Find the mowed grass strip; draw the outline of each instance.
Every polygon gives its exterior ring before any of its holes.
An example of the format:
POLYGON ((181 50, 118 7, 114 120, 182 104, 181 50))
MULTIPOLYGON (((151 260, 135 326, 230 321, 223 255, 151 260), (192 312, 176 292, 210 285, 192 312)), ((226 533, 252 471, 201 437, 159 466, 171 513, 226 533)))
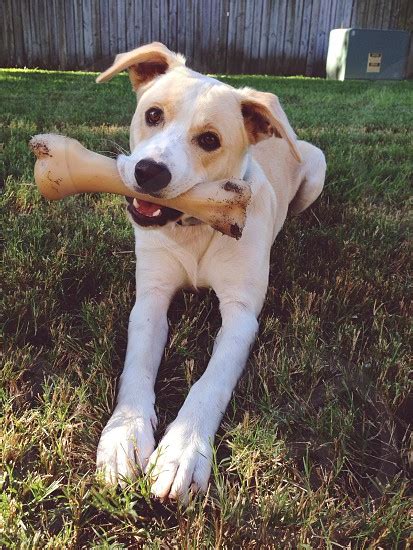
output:
MULTIPOLYGON (((412 146, 413 94, 412 82, 327 82, 319 79, 240 76, 222 78, 234 86, 249 86, 278 94, 299 137, 315 143, 325 151, 328 164, 327 183, 322 197, 300 217, 288 220, 273 249, 270 282, 258 338, 217 437, 212 482, 208 494, 193 502, 185 512, 173 505, 151 501, 145 478, 120 491, 105 489, 94 479, 94 458, 99 435, 112 410, 126 346, 128 316, 134 299, 134 243, 121 198, 107 195, 76 196, 54 204, 41 199, 33 183, 33 159, 26 146, 31 135, 42 132, 58 132, 81 140, 87 147, 111 155, 128 148, 128 129, 135 101, 125 74, 107 85, 96 86, 93 74, 34 71, 0 70, 0 150, 5 190, 2 199, 5 244, 2 307, 5 314, 5 353, 0 375, 1 422, 0 439, 0 546, 7 548, 126 548, 140 547, 231 548, 277 547, 282 548, 401 547, 409 535, 409 424, 412 418, 408 276, 411 272, 409 238, 409 200, 413 170, 412 146)), ((170 309, 170 336, 157 381, 158 437, 175 416, 189 388, 205 369, 220 322, 216 299, 211 292, 179 294, 170 309)))

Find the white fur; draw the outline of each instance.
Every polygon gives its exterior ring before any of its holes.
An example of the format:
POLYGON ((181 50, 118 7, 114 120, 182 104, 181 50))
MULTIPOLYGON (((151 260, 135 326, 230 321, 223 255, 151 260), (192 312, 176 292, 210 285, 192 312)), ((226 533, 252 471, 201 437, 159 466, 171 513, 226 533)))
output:
MULTIPOLYGON (((180 123, 176 123, 170 125, 166 131, 159 133, 147 140, 140 142, 138 147, 135 148, 130 156, 120 155, 117 162, 119 172, 127 186, 132 189, 136 186, 136 182, 134 174, 135 166, 140 160, 150 158, 156 162, 166 164, 173 177, 167 189, 167 194, 168 198, 173 198, 183 193, 191 188, 194 184, 193 174, 188 169, 190 155, 186 141, 186 127, 180 123)), ((206 179, 204 174, 197 174, 198 178, 206 179)))
MULTIPOLYGON (((293 158, 286 140, 271 138, 246 151, 234 175, 244 175, 252 184, 252 197, 242 238, 238 241, 223 235, 204 225, 186 227, 170 224, 162 228, 148 230, 135 225, 136 251, 136 301, 130 316, 127 353, 115 411, 104 430, 98 447, 97 464, 111 483, 135 476, 138 467, 146 469, 153 480, 152 491, 157 497, 187 499, 191 490, 206 490, 211 468, 212 447, 215 434, 235 386, 242 372, 258 329, 257 317, 261 310, 267 289, 271 246, 285 220, 289 204, 297 194, 295 210, 300 211, 309 205, 320 193, 324 182, 325 162, 322 151, 302 141, 296 143, 303 160, 300 164, 293 158), (222 324, 206 371, 192 387, 176 419, 169 427, 156 448, 153 433, 156 422, 154 384, 168 334, 167 311, 176 290, 187 287, 212 287, 219 299, 222 324)), ((148 156, 167 164, 172 174, 167 196, 179 194, 205 178, 205 173, 196 172, 191 150, 185 136, 195 111, 203 110, 205 86, 211 86, 211 79, 193 75, 194 85, 188 92, 187 111, 165 130, 142 142, 134 140, 134 122, 131 129, 132 155, 118 159, 120 172, 127 185, 134 186, 133 169, 137 161, 148 156)), ((168 73, 157 80, 153 87, 169 86, 168 73)))

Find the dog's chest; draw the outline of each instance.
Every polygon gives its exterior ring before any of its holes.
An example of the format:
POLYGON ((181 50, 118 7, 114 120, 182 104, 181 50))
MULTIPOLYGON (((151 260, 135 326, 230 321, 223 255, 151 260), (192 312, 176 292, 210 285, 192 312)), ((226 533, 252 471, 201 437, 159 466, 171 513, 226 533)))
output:
POLYGON ((205 258, 211 256, 211 249, 215 248, 217 235, 210 227, 204 225, 202 226, 183 228, 182 233, 186 236, 179 240, 179 245, 175 248, 173 252, 175 256, 181 264, 187 275, 187 283, 189 287, 201 288, 210 286, 207 276, 207 269, 205 269, 205 258))
MULTIPOLYGON (((179 263, 186 275, 185 285, 189 288, 200 288, 209 286, 205 261, 207 256, 209 264, 213 256, 212 249, 216 248, 220 240, 220 235, 207 225, 203 224, 202 225, 186 226, 177 226, 179 225, 165 227, 157 231, 136 231, 135 236, 137 244, 137 262, 140 259, 138 250, 142 245, 147 250, 153 247, 154 249, 161 250, 165 256, 172 257, 179 263)), ((158 269, 162 270, 166 267, 160 264, 158 269)))

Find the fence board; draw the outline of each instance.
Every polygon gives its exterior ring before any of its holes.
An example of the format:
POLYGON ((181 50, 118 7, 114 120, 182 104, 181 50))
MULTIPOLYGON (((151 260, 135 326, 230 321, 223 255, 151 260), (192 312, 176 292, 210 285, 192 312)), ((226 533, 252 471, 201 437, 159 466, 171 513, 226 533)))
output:
POLYGON ((166 19, 166 23, 168 27, 167 31, 168 33, 168 47, 174 51, 178 50, 177 25, 177 0, 169 0, 168 13, 165 15, 166 19))
POLYGON ((269 74, 276 74, 277 51, 279 46, 277 40, 277 25, 279 17, 278 9, 274 9, 274 2, 270 1, 269 10, 269 27, 267 49, 266 70, 265 72, 269 74))
MULTIPOLYGON (((30 44, 32 51, 32 58, 34 63, 38 65, 41 59, 40 50, 40 31, 38 23, 41 17, 41 13, 39 13, 38 5, 35 0, 29 0, 29 26, 31 34, 31 40, 30 44)), ((11 3, 13 10, 14 2, 11 3)))
POLYGON ((58 58, 59 54, 58 50, 59 48, 59 41, 58 32, 56 28, 55 4, 52 0, 47 7, 48 13, 47 18, 47 29, 49 44, 47 60, 48 58, 48 64, 51 65, 55 62, 53 61, 58 58))
POLYGON ((10 9, 8 16, 10 19, 11 31, 14 35, 13 37, 14 47, 14 51, 15 61, 17 65, 21 65, 23 63, 24 55, 24 49, 23 30, 21 25, 19 25, 19 18, 20 14, 15 11, 17 10, 10 9))
POLYGON ((293 35, 292 47, 292 51, 290 65, 293 73, 296 73, 298 68, 301 63, 300 56, 300 52, 301 38, 303 30, 304 0, 297 0, 296 13, 295 22, 296 20, 296 29, 293 35))
POLYGON ((318 31, 318 26, 320 6, 320 1, 322 2, 324 0, 314 0, 312 3, 311 19, 309 27, 309 34, 307 54, 306 71, 306 75, 316 74, 314 70, 317 35, 318 31))
POLYGON ((250 66, 249 62, 251 59, 251 55, 253 35, 253 29, 254 13, 257 6, 258 0, 255 0, 252 5, 248 10, 246 5, 244 11, 245 16, 244 21, 244 31, 240 38, 242 39, 241 44, 240 50, 242 51, 241 60, 242 58, 241 72, 245 73, 249 73, 250 66))
POLYGON ((76 27, 75 40, 77 55, 77 62, 79 66, 85 66, 84 45, 84 25, 82 4, 83 0, 73 0, 73 7, 74 11, 73 14, 74 20, 76 23, 76 27))
POLYGON ((6 0, 2 6, 3 11, 2 16, 3 16, 4 36, 6 47, 9 51, 10 60, 12 64, 16 64, 14 38, 12 19, 12 9, 11 0, 6 0))
POLYGON ((301 19, 301 27, 297 59, 296 64, 296 72, 299 74, 305 74, 306 69, 308 46, 308 42, 310 34, 310 27, 312 10, 312 6, 307 2, 303 0, 303 5, 301 19))
MULTIPOLYGON (((68 2, 61 2, 64 6, 65 28, 65 33, 67 48, 66 53, 68 57, 72 51, 73 58, 78 66, 77 61, 76 35, 78 34, 78 24, 75 28, 74 9, 74 1, 68 2), (76 32, 73 31, 76 29, 76 32)), ((40 19, 36 15, 32 15, 34 21, 40 19)), ((36 0, 30 0, 33 2, 36 0)))
POLYGON ((85 62, 85 66, 89 60, 93 58, 94 42, 92 22, 92 5, 91 0, 83 0, 81 7, 83 14, 82 13, 83 21, 83 49, 85 62))
POLYGON ((297 7, 296 2, 287 2, 286 8, 285 27, 285 32, 283 54, 283 71, 287 74, 293 74, 295 67, 293 67, 293 50, 297 31, 300 32, 300 28, 297 24, 297 15, 296 11, 297 7))
POLYGON ((235 64, 236 54, 236 40, 238 19, 237 15, 239 8, 238 4, 239 0, 232 0, 229 5, 228 10, 229 10, 228 23, 227 46, 227 60, 226 67, 228 73, 232 73, 236 72, 235 64))
POLYGON ((283 75, 285 71, 284 57, 285 45, 285 31, 286 25, 292 25, 295 23, 286 21, 287 8, 287 4, 288 0, 279 0, 279 4, 275 3, 273 9, 277 9, 278 13, 277 24, 277 34, 276 39, 277 43, 275 71, 283 75))
POLYGON ((398 4, 399 4, 398 0, 392 0, 391 4, 391 8, 389 24, 389 28, 396 28, 398 15, 398 4))
POLYGON ((0 65, 5 66, 20 66, 67 69, 100 69, 108 65, 116 54, 154 40, 164 41, 171 49, 181 51, 195 69, 211 72, 323 75, 330 29, 343 27, 395 28, 413 30, 413 0, 18 0, 0 0, 0 65))
POLYGON ((126 10, 127 3, 125 0, 121 0, 117 2, 117 52, 127 51, 127 33, 126 10))
POLYGON ((109 12, 109 52, 112 58, 117 53, 122 50, 118 48, 118 41, 117 37, 118 27, 117 22, 118 24, 118 17, 117 0, 109 0, 108 4, 109 12))
POLYGON ((199 0, 196 2, 195 21, 194 27, 195 37, 195 43, 197 47, 195 50, 195 57, 194 62, 201 71, 207 71, 209 62, 208 56, 210 44, 209 40, 210 18, 209 8, 211 3, 207 0, 199 0))
POLYGON ((9 55, 6 51, 6 25, 5 6, 6 8, 5 2, 1 2, 0 5, 0 65, 4 65, 7 63, 9 55))
POLYGON ((378 28, 377 19, 377 8, 380 2, 379 0, 369 0, 366 17, 366 27, 369 28, 378 28))
MULTIPOLYGON (((68 51, 66 40, 66 25, 64 5, 62 2, 55 2, 55 20, 58 37, 59 44, 58 49, 58 63, 57 68, 64 69, 71 67, 72 60, 69 56, 73 56, 73 52, 68 51)), ((33 67, 33 61, 31 65, 33 67)))
POLYGON ((283 72, 288 75, 295 74, 294 50, 296 41, 299 42, 300 28, 300 18, 298 0, 291 1, 287 0, 285 8, 284 37, 283 58, 282 62, 283 72))
POLYGON ((219 3, 211 3, 211 34, 211 54, 208 60, 207 72, 212 72, 212 70, 222 73, 226 73, 227 53, 227 39, 229 15, 229 0, 225 0, 219 3), (215 60, 215 68, 211 70, 212 60, 215 60))
POLYGON ((193 7, 193 0, 186 0, 185 5, 185 26, 184 30, 185 34, 185 53, 189 64, 197 69, 193 63, 194 42, 193 38, 194 24, 194 15, 195 11, 193 7))
MULTIPOLYGON (((43 0, 41 3, 42 16, 41 27, 41 32, 44 37, 46 37, 46 40, 41 40, 41 60, 46 59, 48 64, 51 64, 55 55, 55 47, 53 34, 52 27, 52 23, 53 17, 48 14, 49 9, 50 11, 51 4, 47 4, 47 0, 43 0)), ((84 60, 82 60, 82 65, 84 65, 84 60)))
POLYGON ((135 36, 135 14, 134 16, 135 8, 135 3, 131 0, 127 0, 125 7, 125 51, 132 50, 135 46, 134 40, 135 36))
POLYGON ((128 42, 128 49, 135 49, 141 42, 141 40, 143 44, 142 34, 143 36, 143 24, 142 7, 141 3, 132 2, 133 4, 133 19, 132 24, 133 22, 130 39, 128 42))
MULTIPOLYGON (((234 37, 235 49, 234 57, 231 61, 235 72, 238 68, 238 72, 242 72, 243 59, 244 55, 244 51, 246 20, 246 0, 239 0, 237 3, 238 11, 232 10, 230 11, 230 15, 236 19, 236 33, 234 37)), ((230 3, 232 9, 233 2, 230 3)))
POLYGON ((185 22, 186 12, 186 4, 185 0, 177 0, 176 5, 177 15, 176 13, 177 21, 177 51, 184 53, 186 52, 185 27, 186 28, 185 22))
POLYGON ((255 72, 262 73, 266 73, 266 61, 268 50, 268 45, 270 29, 270 0, 263 0, 261 19, 261 26, 259 38, 258 61, 255 68, 255 72))
POLYGON ((326 37, 326 31, 328 28, 329 14, 329 10, 331 7, 331 3, 322 1, 321 4, 319 14, 317 34, 315 47, 314 64, 314 72, 318 74, 322 73, 323 69, 323 51, 327 48, 326 44, 328 37, 326 37))
POLYGON ((98 2, 96 2, 96 7, 99 6, 99 10, 95 8, 95 16, 94 20, 99 26, 99 32, 101 52, 101 58, 110 57, 109 44, 109 21, 108 0, 101 0, 98 2))
POLYGON ((386 28, 386 24, 387 24, 390 18, 391 8, 391 2, 389 1, 384 1, 381 17, 380 26, 381 29, 386 28))
MULTIPOLYGON (((341 25, 338 25, 342 28, 346 28, 351 27, 353 19, 353 17, 355 17, 356 8, 355 4, 355 0, 351 2, 349 1, 344 3, 344 9, 342 13, 343 15, 341 25)), ((336 21, 336 25, 337 27, 337 23, 336 21)))
POLYGON ((252 32, 251 47, 250 54, 248 62, 248 73, 256 73, 259 67, 261 41, 263 21, 263 16, 264 0, 256 0, 253 20, 252 21, 252 32))

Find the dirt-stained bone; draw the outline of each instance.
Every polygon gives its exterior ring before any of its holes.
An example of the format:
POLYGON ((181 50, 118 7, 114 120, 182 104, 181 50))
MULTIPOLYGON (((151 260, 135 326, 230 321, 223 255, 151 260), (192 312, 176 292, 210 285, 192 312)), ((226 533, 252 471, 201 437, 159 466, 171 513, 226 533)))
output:
POLYGON ((77 140, 56 134, 39 134, 30 139, 29 146, 37 158, 34 170, 36 184, 43 196, 51 200, 58 200, 70 195, 87 192, 105 192, 134 197, 181 211, 204 222, 226 235, 240 239, 246 220, 246 211, 251 195, 250 185, 242 179, 233 178, 212 182, 199 183, 182 195, 169 199, 157 198, 133 191, 125 186, 118 172, 115 159, 110 158, 91 151, 82 146, 77 140))

